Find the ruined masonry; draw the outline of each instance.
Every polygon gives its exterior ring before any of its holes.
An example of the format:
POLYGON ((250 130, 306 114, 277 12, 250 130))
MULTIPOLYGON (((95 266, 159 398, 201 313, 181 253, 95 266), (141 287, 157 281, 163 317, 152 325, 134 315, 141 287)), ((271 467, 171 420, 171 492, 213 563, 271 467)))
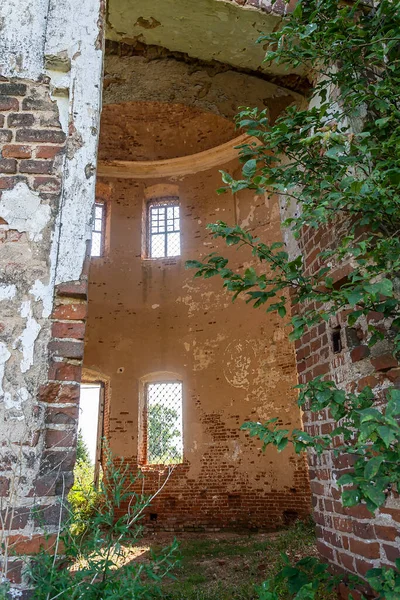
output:
MULTIPOLYGON (((345 459, 309 454, 308 464, 288 450, 279 455, 272 449, 265 453, 238 428, 246 419, 261 420, 277 416, 287 428, 304 426, 311 434, 326 433, 333 425, 328 415, 299 414, 293 385, 324 374, 350 390, 367 383, 379 391, 388 381, 400 384, 400 370, 383 343, 370 351, 366 345, 367 323, 349 329, 345 313, 328 323, 315 326, 294 347, 282 320, 256 311, 244 314, 241 301, 233 305, 215 280, 193 282, 193 272, 184 269, 185 261, 223 250, 221 244, 210 238, 204 226, 218 219, 246 227, 267 242, 282 241, 280 198, 255 196, 248 191, 218 197, 222 168, 234 177, 241 171, 235 147, 245 139, 235 130, 234 117, 240 105, 266 107, 272 121, 290 104, 304 105, 310 84, 305 73, 290 73, 262 66, 263 48, 253 43, 261 33, 277 28, 292 4, 264 0, 110 0, 106 9, 104 0, 25 0, 5 0, 0 7, 0 433, 1 573, 25 594, 29 587, 20 557, 34 554, 42 546, 52 548, 62 515, 59 500, 66 497, 73 481, 81 382, 102 385, 99 437, 105 436, 115 456, 124 458, 134 473, 143 470, 146 492, 153 493, 171 468, 151 436, 151 391, 180 390, 181 447, 176 446, 173 473, 146 516, 148 527, 170 530, 214 531, 223 528, 274 529, 310 513, 312 502, 321 556, 341 570, 362 574, 377 564, 393 565, 399 554, 400 500, 391 496, 374 520, 363 506, 343 509, 335 481, 349 465, 345 459), (170 238, 159 224, 174 215, 170 238), (332 334, 340 330, 340 353, 332 348, 332 334)), ((284 240, 293 255, 301 251, 310 274, 319 268, 316 254, 334 242, 337 231, 304 232, 298 244, 285 232, 284 240)), ((233 248, 227 255, 234 267, 243 260, 233 248)), ((344 268, 337 270, 336 283, 347 275, 344 268)))

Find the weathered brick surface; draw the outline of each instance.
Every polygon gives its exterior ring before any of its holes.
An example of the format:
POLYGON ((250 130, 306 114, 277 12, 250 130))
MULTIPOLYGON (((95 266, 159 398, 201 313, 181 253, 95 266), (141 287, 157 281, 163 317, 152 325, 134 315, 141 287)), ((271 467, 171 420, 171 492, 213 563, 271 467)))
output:
MULTIPOLYGON (((342 569, 364 575, 369 566, 378 566, 382 561, 391 566, 400 555, 400 516, 398 497, 388 498, 389 506, 381 509, 374 518, 364 505, 348 508, 342 507, 340 491, 335 481, 350 468, 354 461, 354 456, 344 455, 335 458, 329 452, 318 456, 312 451, 309 455, 310 477, 313 496, 314 515, 318 524, 319 548, 323 558, 342 569)), ((345 310, 327 323, 322 323, 310 328, 296 344, 297 363, 300 383, 305 383, 320 374, 333 381, 342 388, 352 392, 359 390, 367 385, 373 388, 379 401, 384 401, 384 388, 399 380, 398 364, 391 354, 390 344, 385 342, 371 348, 367 347, 369 322, 385 327, 381 313, 371 313, 367 319, 359 319, 354 326, 349 327, 345 310), (340 332, 341 350, 335 354, 332 339, 333 332, 340 332)), ((300 245, 307 270, 310 275, 322 266, 317 253, 335 243, 335 238, 343 234, 345 225, 341 223, 327 230, 304 230, 300 239, 300 245)), ((309 433, 315 435, 328 433, 335 424, 325 409, 316 415, 306 411, 304 415, 304 427, 309 433)), ((345 265, 335 271, 336 285, 349 273, 349 266, 345 265)), ((344 587, 343 598, 349 592, 344 587)))
MULTIPOLYGON (((2 523, 9 534, 10 552, 18 554, 34 554, 42 547, 52 550, 55 538, 50 533, 58 528, 61 508, 56 496, 66 495, 72 483, 72 471, 75 460, 81 362, 86 312, 86 296, 81 292, 78 301, 69 296, 68 287, 87 289, 82 282, 71 282, 65 288, 62 299, 57 299, 52 317, 52 339, 49 345, 48 381, 38 388, 33 413, 42 417, 25 437, 21 456, 16 452, 2 453, 0 457, 0 495, 2 499, 2 523), (8 501, 16 465, 21 464, 36 472, 30 484, 23 484, 26 497, 22 499, 26 506, 16 506, 13 511, 3 510, 8 501), (43 522, 51 537, 42 537, 43 522), (33 506, 40 511, 32 512, 33 506)), ((58 120, 57 106, 51 99, 47 83, 2 81, 0 83, 0 125, 4 127, 0 132, 0 195, 19 183, 23 183, 49 205, 53 214, 58 210, 61 187, 61 172, 66 137, 58 120)), ((26 255, 27 237, 25 232, 9 229, 5 219, 0 219, 0 243, 10 253, 10 245, 21 248, 21 256, 26 255)), ((11 557, 6 577, 13 583, 20 584, 23 580, 20 560, 11 557)), ((36 277, 42 278, 40 263, 35 263, 36 277)), ((6 312, 5 331, 10 331, 6 312)), ((6 264, 5 271, 11 273, 10 265, 6 264)), ((24 278, 26 273, 18 266, 24 278)))

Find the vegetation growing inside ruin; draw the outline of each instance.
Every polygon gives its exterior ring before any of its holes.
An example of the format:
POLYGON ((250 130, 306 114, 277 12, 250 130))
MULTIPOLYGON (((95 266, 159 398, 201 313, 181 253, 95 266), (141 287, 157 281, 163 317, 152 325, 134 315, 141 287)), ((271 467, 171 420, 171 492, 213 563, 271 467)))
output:
MULTIPOLYGON (((314 83, 308 108, 291 107, 272 124, 265 109, 244 108, 237 116, 237 125, 255 140, 240 147, 243 179, 235 180, 226 172, 221 175, 226 186, 219 191, 251 189, 257 194, 276 192, 290 206, 299 206, 283 224, 297 240, 307 229, 325 234, 335 230, 334 242, 317 254, 318 270, 311 274, 306 270, 302 256, 291 257, 281 243, 265 244, 238 225, 231 226, 221 221, 208 226, 214 237, 224 239, 228 246, 236 245, 259 261, 260 269, 232 270, 224 256, 211 254, 202 261, 188 261, 187 266, 196 269, 196 277, 221 277, 225 288, 234 300, 242 294, 255 309, 266 305, 267 312, 276 311, 283 319, 293 303, 291 340, 299 340, 310 327, 335 315, 342 310, 348 311, 348 325, 354 328, 372 313, 380 315, 381 325, 368 323, 368 345, 386 342, 396 357, 400 357, 400 105, 400 7, 398 1, 382 0, 375 2, 328 0, 300 0, 282 28, 262 37, 260 42, 267 46, 265 61, 304 69, 310 73, 314 83), (335 269, 349 265, 344 279, 336 280, 335 269)), ((354 456, 354 468, 340 478, 343 505, 349 507, 364 502, 372 514, 382 505, 392 490, 398 491, 400 480, 400 391, 391 386, 377 391, 366 386, 358 393, 347 393, 332 382, 319 377, 300 387, 299 406, 313 412, 328 409, 338 425, 325 436, 314 436, 299 430, 290 431, 278 428, 274 418, 264 423, 247 423, 242 427, 262 440, 264 447, 273 444, 280 452, 290 443, 298 454, 311 448, 319 454, 330 449, 337 454, 345 452, 354 456)), ((390 600, 399 596, 400 582, 393 570, 369 573, 381 597, 390 600)), ((296 598, 314 598, 313 582, 295 589, 296 598)), ((259 597, 265 600, 275 600, 274 584, 270 583, 259 597)), ((290 578, 291 566, 284 573, 290 578)))
POLYGON ((36 600, 100 600, 119 600, 123 598, 134 600, 147 600, 161 596, 160 584, 171 572, 178 562, 177 543, 173 543, 151 555, 147 561, 125 560, 130 548, 135 545, 142 535, 141 519, 145 510, 154 498, 135 493, 132 488, 136 480, 130 476, 129 467, 121 461, 116 465, 108 450, 104 476, 98 491, 94 491, 93 482, 89 490, 87 483, 84 488, 76 486, 75 494, 79 492, 85 510, 76 501, 70 506, 59 507, 68 513, 57 539, 54 555, 44 550, 28 564, 32 584, 34 588, 32 598, 36 600))

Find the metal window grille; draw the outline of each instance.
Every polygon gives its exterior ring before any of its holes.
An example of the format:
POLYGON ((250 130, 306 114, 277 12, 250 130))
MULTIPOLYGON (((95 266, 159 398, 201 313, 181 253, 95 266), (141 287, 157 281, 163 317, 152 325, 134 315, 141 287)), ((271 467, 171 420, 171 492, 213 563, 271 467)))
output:
POLYGON ((104 241, 105 212, 105 207, 103 203, 95 203, 94 212, 93 226, 92 230, 91 253, 91 257, 99 257, 103 255, 104 241))
POLYGON ((146 392, 147 426, 147 464, 174 464, 181 463, 183 459, 183 435, 182 412, 182 382, 160 382, 148 384, 146 392))
POLYGON ((148 228, 149 248, 149 254, 150 258, 162 258, 178 256, 181 254, 180 231, 180 212, 179 205, 176 200, 171 201, 162 201, 155 203, 151 203, 148 208, 148 214, 149 224, 148 228))

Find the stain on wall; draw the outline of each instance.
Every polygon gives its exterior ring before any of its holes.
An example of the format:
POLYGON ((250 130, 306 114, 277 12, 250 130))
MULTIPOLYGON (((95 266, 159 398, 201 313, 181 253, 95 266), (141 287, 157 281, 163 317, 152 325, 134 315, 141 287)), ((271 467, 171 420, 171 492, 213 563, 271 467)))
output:
MULTIPOLYGON (((288 453, 278 454, 272 449, 262 454, 259 444, 239 430, 245 419, 259 420, 279 416, 285 426, 300 426, 300 416, 293 387, 296 383, 294 348, 287 338, 284 320, 246 307, 242 298, 233 304, 218 280, 193 280, 193 271, 184 269, 186 259, 203 257, 210 252, 221 252, 228 256, 233 267, 251 266, 251 255, 227 248, 211 238, 205 224, 221 219, 233 224, 236 219, 269 242, 281 239, 277 199, 243 193, 235 198, 230 195, 218 196, 215 190, 222 185, 218 168, 207 171, 174 180, 99 180, 97 193, 107 204, 109 236, 106 255, 91 262, 89 281, 89 311, 84 362, 85 368, 108 375, 110 393, 105 429, 113 452, 127 460, 135 471, 140 450, 139 403, 141 381, 153 373, 166 372, 178 374, 183 383, 184 462, 175 469, 168 483, 151 508, 158 527, 175 528, 236 526, 255 527, 274 527, 282 523, 287 514, 304 515, 310 509, 305 461, 288 453), (169 195, 179 196, 181 210, 182 254, 178 259, 142 259, 142 217, 146 200, 163 190, 169 195)), ((181 136, 178 105, 160 105, 159 112, 164 118, 151 122, 157 112, 155 103, 148 103, 148 136, 141 135, 130 154, 150 161, 158 156, 151 133, 156 136, 165 155, 174 155, 181 136)), ((210 148, 222 142, 231 125, 224 118, 185 107, 182 126, 193 120, 193 128, 187 127, 187 146, 194 152, 206 143, 210 148)), ((104 107, 101 135, 100 156, 113 158, 117 145, 114 135, 128 118, 145 119, 145 103, 104 107)), ((145 465, 145 492, 155 491, 166 469, 145 465)), ((233 173, 238 171, 238 161, 222 166, 233 173)))

